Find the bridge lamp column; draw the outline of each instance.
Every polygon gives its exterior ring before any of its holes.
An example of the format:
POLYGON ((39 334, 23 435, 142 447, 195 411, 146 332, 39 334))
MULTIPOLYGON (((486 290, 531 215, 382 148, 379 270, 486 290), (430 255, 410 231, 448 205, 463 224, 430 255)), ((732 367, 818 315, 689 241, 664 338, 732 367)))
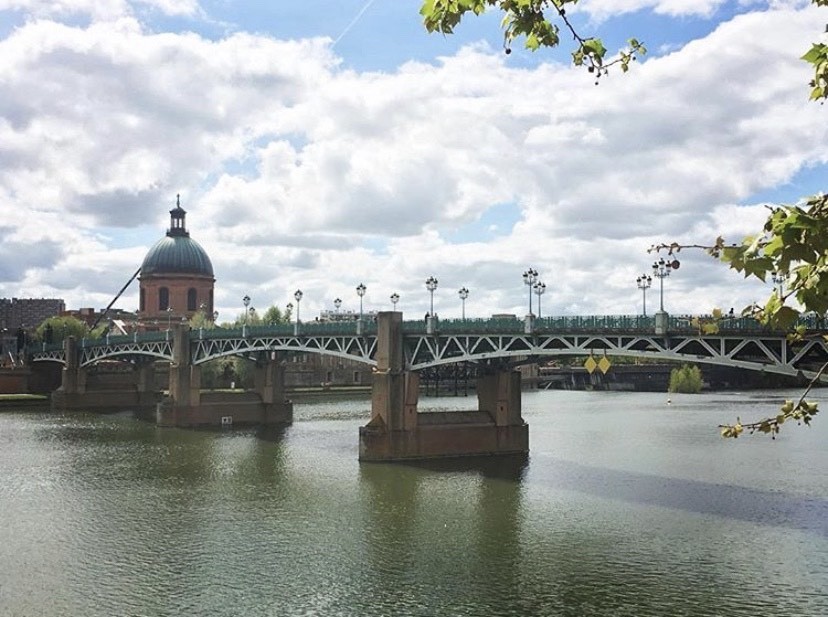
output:
POLYGON ((167 307, 166 312, 167 312, 168 320, 168 325, 167 330, 171 330, 171 323, 172 313, 173 311, 172 307, 167 307))
POLYGON ((294 297, 296 301, 296 308, 297 312, 296 315, 296 324, 300 323, 300 303, 304 293, 300 290, 296 290, 294 293, 294 297))
POLYGON ((637 277, 636 282, 638 289, 642 290, 642 308, 643 316, 646 317, 646 291, 651 287, 652 283, 652 277, 645 274, 640 275, 642 276, 637 277))
POLYGON ((337 297, 337 298, 334 299, 333 303, 335 307, 335 312, 338 314, 342 303, 341 299, 337 297))
POLYGON ((778 271, 777 271, 772 274, 772 281, 780 299, 784 296, 784 286, 786 279, 785 275, 778 271))
POLYGON ((219 313, 218 311, 214 311, 212 314, 213 325, 214 324, 216 324, 218 319, 219 313))
POLYGON ((367 287, 361 282, 356 288, 356 292, 360 299, 359 316, 357 323, 357 334, 362 336, 363 330, 363 298, 365 294, 367 287))
POLYGON ((463 286, 458 292, 458 295, 461 301, 461 316, 462 320, 465 320, 465 302, 469 295, 469 290, 463 286))
POLYGON ((540 319, 542 315, 541 306, 541 297, 545 292, 546 288, 546 284, 538 280, 533 286, 534 292, 538 299, 538 318, 540 319))
POLYGON ((655 334, 660 335, 666 335, 668 330, 669 315, 664 311, 663 297, 664 285, 664 279, 670 275, 671 269, 677 269, 679 265, 678 260, 666 261, 663 258, 653 264, 653 269, 652 276, 658 278, 660 282, 660 308, 655 317, 655 334))
POLYGON ((393 311, 397 312, 396 311, 396 307, 398 302, 400 298, 399 294, 395 292, 391 294, 390 299, 393 307, 393 311))
POLYGON ((438 281, 435 277, 431 276, 425 281, 426 287, 430 294, 430 311, 427 316, 426 321, 426 332, 429 334, 434 334, 436 329, 437 320, 434 311, 434 304, 433 300, 434 296, 434 292, 438 286, 438 281))
POLYGON ((242 299, 242 300, 244 307, 244 325, 248 324, 247 323, 248 308, 250 304, 251 300, 249 296, 245 295, 242 299))
POLYGON ((532 296, 533 288, 534 284, 538 281, 538 272, 532 268, 530 268, 523 273, 524 284, 528 286, 529 296, 529 315, 532 316, 532 296))
POLYGON ((666 261, 662 258, 655 262, 652 267, 653 271, 653 276, 660 280, 660 312, 664 312, 663 298, 664 284, 664 279, 670 275, 670 272, 673 267, 673 262, 664 262, 666 261))
POLYGON ((430 294, 430 311, 429 315, 434 318, 434 304, 433 300, 434 296, 434 292, 438 286, 438 281, 435 277, 431 276, 425 280, 426 287, 430 294))
POLYGON ((361 282, 356 288, 356 292, 359 297, 360 301, 359 316, 359 320, 361 323, 363 316, 363 298, 367 290, 366 286, 361 282))

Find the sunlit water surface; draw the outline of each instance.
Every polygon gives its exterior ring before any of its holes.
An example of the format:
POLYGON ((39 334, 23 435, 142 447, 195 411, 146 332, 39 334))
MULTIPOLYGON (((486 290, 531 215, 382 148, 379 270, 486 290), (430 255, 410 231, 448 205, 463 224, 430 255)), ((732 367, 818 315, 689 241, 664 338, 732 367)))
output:
MULTIPOLYGON (((0 616, 163 616, 309 615, 386 616, 669 615, 828 616, 828 418, 818 417, 812 428, 786 426, 775 442, 764 436, 722 440, 715 425, 739 416, 746 420, 775 412, 782 400, 799 393, 778 391, 673 396, 646 393, 524 392, 524 415, 530 426, 531 454, 528 461, 494 460, 422 465, 358 464, 357 430, 368 419, 368 400, 298 403, 295 424, 283 431, 198 431, 157 428, 129 416, 0 412, 0 616)), ((474 398, 423 398, 421 409, 471 409, 474 398)), ((828 408, 828 390, 813 397, 828 408)))

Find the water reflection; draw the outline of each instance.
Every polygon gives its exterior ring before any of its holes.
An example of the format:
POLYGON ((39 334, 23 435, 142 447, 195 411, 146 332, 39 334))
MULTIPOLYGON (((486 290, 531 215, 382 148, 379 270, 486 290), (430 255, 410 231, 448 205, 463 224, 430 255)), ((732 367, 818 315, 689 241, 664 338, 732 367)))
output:
POLYGON ((358 464, 356 430, 364 420, 360 408, 328 404, 296 410, 302 420, 284 430, 181 431, 162 429, 121 416, 0 415, 0 495, 5 523, 0 529, 0 615, 211 615, 469 616, 474 615, 707 615, 780 617, 828 614, 825 584, 828 579, 828 489, 824 474, 828 425, 775 442, 723 443, 707 430, 721 412, 704 408, 704 397, 682 401, 665 414, 663 401, 639 397, 568 395, 563 406, 548 404, 565 395, 526 396, 533 436, 531 458, 461 459, 399 464, 358 464))

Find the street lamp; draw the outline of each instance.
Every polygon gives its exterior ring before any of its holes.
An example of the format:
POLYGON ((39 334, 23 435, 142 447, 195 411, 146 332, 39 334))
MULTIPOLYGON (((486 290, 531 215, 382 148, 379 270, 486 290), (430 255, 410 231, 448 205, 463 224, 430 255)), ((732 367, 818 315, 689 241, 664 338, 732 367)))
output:
POLYGON ((546 284, 540 281, 539 281, 533 285, 534 292, 538 297, 538 318, 541 319, 541 297, 545 292, 546 288, 546 284))
POLYGON ((461 315, 463 320, 465 320, 465 302, 469 295, 469 290, 463 286, 458 292, 459 297, 461 301, 461 315))
POLYGON ((213 323, 216 324, 218 319, 219 313, 218 311, 215 311, 212 313, 213 323))
POLYGON ((334 304, 336 313, 338 313, 340 309, 342 303, 341 299, 337 297, 333 302, 334 304))
POLYGON ((394 311, 396 311, 396 306, 399 301, 400 297, 398 293, 394 292, 396 293, 391 294, 390 298, 393 308, 394 311))
POLYGON ((672 262, 666 261, 662 258, 655 262, 652 267, 653 271, 653 276, 660 280, 660 312, 664 312, 663 299, 664 279, 670 275, 670 270, 674 267, 672 262))
POLYGON ((286 306, 286 309, 289 317, 292 313, 293 307, 293 303, 289 302, 286 306))
POLYGON ((248 308, 250 304, 251 300, 249 296, 245 295, 242 299, 242 300, 244 307, 244 322, 245 326, 247 324, 247 320, 248 308))
POLYGON ((360 299, 359 320, 362 321, 363 311, 363 298, 365 294, 366 290, 366 286, 362 283, 361 283, 356 287, 356 291, 360 299))
POLYGON ((652 277, 645 274, 643 274, 636 279, 637 288, 642 290, 642 302, 643 316, 646 317, 646 291, 651 287, 652 283, 652 277))
POLYGON ((171 330, 171 319, 173 310, 172 307, 168 307, 166 310, 168 317, 168 326, 167 330, 171 330))
POLYGON ((784 296, 784 286, 786 279, 785 275, 781 272, 777 271, 772 273, 772 280, 777 291, 780 299, 784 296))
POLYGON ((532 315, 532 297, 533 285, 537 282, 538 272, 532 268, 530 268, 523 273, 523 277, 524 283, 528 286, 529 290, 529 315, 532 315))
POLYGON ((256 318, 256 310, 252 305, 249 309, 249 314, 251 322, 255 324, 256 318))
POLYGON ((304 293, 300 290, 295 290, 294 297, 296 301, 297 305, 296 324, 300 323, 300 303, 304 293))
POLYGON ((433 300, 434 292, 438 286, 438 281, 434 276, 430 276, 425 282, 427 289, 430 293, 430 311, 429 315, 434 318, 433 300))

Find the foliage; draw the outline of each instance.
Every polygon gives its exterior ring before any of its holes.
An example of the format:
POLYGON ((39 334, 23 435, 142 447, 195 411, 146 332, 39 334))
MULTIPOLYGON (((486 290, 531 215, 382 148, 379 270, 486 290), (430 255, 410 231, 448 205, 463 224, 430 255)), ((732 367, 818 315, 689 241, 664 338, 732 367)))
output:
POLYGON ((789 420, 795 421, 799 425, 804 424, 809 427, 812 419, 819 411, 817 403, 805 401, 806 397, 817 380, 826 369, 828 362, 821 369, 814 380, 808 386, 796 403, 790 400, 786 400, 775 417, 769 417, 753 423, 743 424, 738 417, 735 424, 719 425, 722 436, 736 438, 746 430, 751 434, 758 432, 771 435, 773 440, 778 433, 782 424, 789 420))
POLYGON ((211 315, 208 315, 206 311, 203 308, 198 311, 190 318, 189 323, 191 329, 212 329, 217 327, 211 315))
MULTIPOLYGON (((828 310, 828 194, 809 197, 801 204, 769 207, 769 214, 761 233, 746 238, 740 243, 729 243, 719 236, 712 245, 682 245, 675 243, 655 245, 651 250, 666 250, 671 256, 687 248, 700 248, 724 262, 747 278, 754 277, 764 281, 771 279, 784 282, 784 287, 774 289, 763 304, 746 307, 741 314, 754 316, 767 326, 787 331, 795 338, 804 337, 804 329, 793 325, 804 312, 825 315, 828 310)), ((809 424, 811 417, 818 412, 816 403, 806 402, 803 397, 798 404, 784 405, 776 417, 745 425, 739 421, 722 429, 723 436, 736 437, 744 430, 775 434, 786 419, 792 419, 809 424)), ((821 378, 828 364, 826 363, 812 381, 812 385, 821 378)))
POLYGON ((261 320, 264 325, 272 325, 290 322, 291 312, 288 308, 284 311, 280 310, 277 306, 273 305, 266 310, 262 316, 261 320))
POLYGON ((728 244, 724 238, 718 237, 712 245, 683 245, 676 243, 662 244, 651 247, 651 251, 665 250, 672 256, 687 248, 701 248, 747 277, 755 277, 765 282, 774 277, 785 282, 785 287, 780 294, 775 288, 764 303, 746 308, 742 314, 754 316, 764 324, 776 329, 789 330, 803 313, 812 312, 823 316, 828 310, 828 195, 818 195, 807 199, 803 205, 784 205, 769 207, 770 213, 760 234, 747 237, 740 243, 728 244))
POLYGON ((235 366, 237 358, 218 358, 206 362, 200 365, 201 369, 201 387, 207 389, 213 389, 229 387, 236 379, 235 366))
MULTIPOLYGON (((828 98, 828 44, 822 43, 814 43, 809 51, 802 56, 802 59, 814 66, 814 77, 809 84, 812 88, 810 96, 811 100, 819 100, 823 101, 828 98)), ((811 0, 817 6, 828 7, 828 0, 811 0)), ((828 24, 825 31, 828 32, 828 24)))
MULTIPOLYGON (((629 47, 621 50, 613 60, 606 59, 607 52, 600 38, 578 34, 567 15, 567 6, 574 6, 578 0, 424 0, 420 10, 426 30, 451 34, 466 14, 480 15, 491 7, 503 12, 502 24, 504 39, 504 48, 507 54, 511 52, 511 45, 516 39, 523 38, 525 47, 533 51, 543 47, 551 48, 559 45, 561 27, 565 28, 574 39, 576 46, 572 53, 573 64, 584 67, 597 78, 607 74, 609 66, 618 65, 624 73, 636 57, 645 54, 646 50, 642 43, 633 38, 628 40, 629 47)), ((823 101, 828 98, 828 45, 816 42, 801 58, 814 66, 814 77, 810 82, 810 99, 823 101)), ((811 0, 815 6, 827 7, 828 0, 811 0)))
POLYGON ((668 390, 669 392, 682 393, 700 393, 703 383, 701 371, 697 366, 684 364, 679 368, 675 368, 671 371, 668 390))
POLYGON ((244 325, 253 326, 284 324, 290 323, 292 314, 290 307, 284 310, 281 309, 275 305, 272 305, 263 313, 250 309, 246 316, 244 312, 237 316, 233 322, 224 324, 222 327, 239 328, 244 325))
POLYGON ((587 67, 588 72, 594 75, 596 80, 607 73, 610 66, 618 65, 625 73, 637 56, 647 53, 644 44, 633 38, 628 41, 629 47, 621 50, 616 58, 608 61, 606 48, 598 37, 583 37, 575 29, 566 13, 566 5, 575 5, 578 0, 425 0, 420 10, 426 29, 430 32, 452 33, 466 13, 481 14, 491 7, 499 9, 504 15, 502 22, 505 53, 510 54, 513 41, 522 37, 526 48, 534 51, 542 47, 555 47, 560 43, 560 26, 568 30, 577 45, 572 53, 573 65, 587 67))
POLYGON ((86 338, 99 338, 102 334, 104 327, 97 327, 93 333, 86 323, 72 316, 54 316, 46 319, 35 329, 34 340, 41 342, 48 342, 47 339, 50 338, 52 343, 60 343, 67 337, 72 336, 79 340, 86 338), (51 334, 48 333, 50 329, 51 334))

